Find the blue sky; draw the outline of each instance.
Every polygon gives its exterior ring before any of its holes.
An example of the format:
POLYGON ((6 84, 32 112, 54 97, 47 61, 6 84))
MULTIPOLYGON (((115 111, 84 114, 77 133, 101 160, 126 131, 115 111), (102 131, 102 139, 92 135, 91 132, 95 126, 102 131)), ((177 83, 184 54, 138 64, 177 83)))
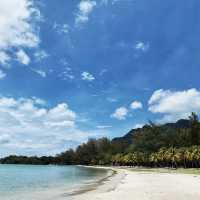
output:
POLYGON ((199 0, 170 0, 166 1, 156 0, 63 0, 56 1, 52 0, 2 0, 0 4, 0 149, 0 156, 11 154, 41 155, 46 154, 55 154, 68 148, 73 147, 91 137, 97 137, 106 136, 111 138, 122 135, 132 128, 139 127, 150 120, 160 123, 175 121, 180 118, 185 118, 193 111, 200 113, 199 69, 200 65, 199 52, 200 36, 200 15, 199 11, 200 5, 199 0))

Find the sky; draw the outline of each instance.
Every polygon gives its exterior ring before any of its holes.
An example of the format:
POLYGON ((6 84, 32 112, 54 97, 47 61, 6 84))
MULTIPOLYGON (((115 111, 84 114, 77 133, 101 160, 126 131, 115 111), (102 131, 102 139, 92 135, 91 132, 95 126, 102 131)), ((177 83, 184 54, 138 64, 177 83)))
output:
POLYGON ((111 138, 124 135, 129 129, 141 127, 150 120, 159 123, 173 122, 181 118, 186 118, 193 111, 200 115, 200 80, 199 76, 200 68, 200 11, 200 0, 171 0, 165 1, 159 0, 33 0, 0 0, 0 157, 12 154, 22 155, 54 155, 69 148, 73 148, 90 138, 106 137, 111 138))

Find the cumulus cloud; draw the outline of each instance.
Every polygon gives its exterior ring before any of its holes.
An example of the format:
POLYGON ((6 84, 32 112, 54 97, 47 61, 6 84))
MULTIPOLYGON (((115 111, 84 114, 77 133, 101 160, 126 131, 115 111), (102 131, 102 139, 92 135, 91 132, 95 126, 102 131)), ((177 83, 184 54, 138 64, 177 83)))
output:
POLYGON ((94 81, 95 79, 95 77, 91 74, 88 72, 83 72, 81 75, 82 80, 89 81, 94 81))
POLYGON ((0 64, 4 66, 4 65, 8 64, 11 58, 10 57, 6 52, 2 51, 0 51, 0 64))
POLYGON ((1 70, 0 71, 0 80, 4 79, 6 77, 6 73, 1 70))
POLYGON ((165 90, 161 89, 154 92, 149 100, 149 110, 153 113, 159 113, 164 115, 162 119, 160 120, 161 122, 172 121, 182 118, 185 118, 193 112, 200 113, 200 91, 195 88, 181 91, 177 91, 165 90))
POLYGON ((77 115, 74 111, 70 109, 67 103, 62 103, 58 104, 53 107, 48 107, 46 102, 43 100, 35 97, 31 98, 21 98, 17 99, 10 97, 0 97, 0 139, 1 151, 6 150, 10 154, 18 152, 21 152, 25 154, 29 152, 41 154, 50 154, 57 151, 57 153, 64 150, 70 142, 76 144, 84 140, 93 133, 81 131, 76 124, 77 119, 77 115))
POLYGON ((35 7, 32 0, 7 0, 5 1, 0 1, 0 57, 0 61, 3 65, 4 64, 9 61, 12 56, 12 54, 8 54, 7 51, 11 49, 26 48, 26 47, 31 48, 36 47, 39 43, 39 38, 37 34, 36 22, 39 20, 40 15, 39 11, 35 7))
POLYGON ((142 109, 143 107, 142 103, 138 101, 133 101, 130 106, 130 108, 134 110, 138 109, 142 109))
MULTIPOLYGON (((142 109, 143 107, 142 103, 138 101, 133 101, 131 104, 129 109, 126 109, 128 108, 122 106, 122 107, 117 108, 113 114, 111 114, 111 117, 115 118, 119 120, 125 120, 129 113, 131 113, 131 109, 132 110, 142 109)), ((112 101, 110 102, 114 102, 116 101, 112 101)))
POLYGON ((24 50, 20 49, 22 50, 19 50, 16 54, 17 60, 21 63, 25 65, 28 65, 30 62, 30 58, 29 57, 24 50))
POLYGON ((128 109, 125 107, 120 107, 119 108, 118 107, 112 115, 110 116, 119 120, 125 120, 128 114, 128 109))
POLYGON ((94 8, 97 4, 96 1, 88 0, 81 0, 78 6, 78 12, 76 16, 75 23, 78 24, 85 23, 89 20, 89 16, 91 12, 92 12, 94 8))

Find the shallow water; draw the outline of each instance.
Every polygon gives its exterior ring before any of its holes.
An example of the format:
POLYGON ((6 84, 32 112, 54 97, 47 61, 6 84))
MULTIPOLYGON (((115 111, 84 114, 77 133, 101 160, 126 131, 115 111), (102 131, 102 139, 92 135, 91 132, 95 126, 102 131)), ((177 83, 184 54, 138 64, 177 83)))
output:
POLYGON ((100 169, 87 168, 76 166, 49 166, 19 165, 0 165, 0 200, 23 200, 27 199, 31 200, 44 199, 42 200, 55 199, 61 199, 62 196, 64 200, 65 199, 70 199, 67 194, 75 189, 76 190, 81 186, 92 182, 102 178, 106 176, 108 172, 106 170, 100 169), (52 196, 55 195, 55 197, 52 196))

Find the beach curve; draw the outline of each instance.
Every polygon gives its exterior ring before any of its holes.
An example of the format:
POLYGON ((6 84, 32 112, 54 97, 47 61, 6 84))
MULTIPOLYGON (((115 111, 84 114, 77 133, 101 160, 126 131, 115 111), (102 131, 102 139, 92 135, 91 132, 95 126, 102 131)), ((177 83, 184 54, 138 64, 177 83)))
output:
POLYGON ((179 199, 184 200, 195 200, 200 199, 200 176, 192 174, 166 173, 159 173, 144 171, 136 171, 128 169, 114 168, 109 168, 117 171, 116 175, 109 178, 103 183, 105 184, 100 185, 94 190, 89 191, 82 194, 73 196, 73 200, 117 200, 115 199, 124 200, 170 200, 175 200, 179 199))

